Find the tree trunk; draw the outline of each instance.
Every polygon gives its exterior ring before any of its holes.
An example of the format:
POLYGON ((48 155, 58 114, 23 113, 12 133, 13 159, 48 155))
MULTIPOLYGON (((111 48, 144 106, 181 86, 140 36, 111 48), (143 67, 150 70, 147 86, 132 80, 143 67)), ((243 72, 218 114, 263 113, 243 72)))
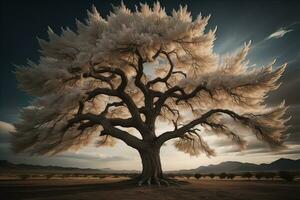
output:
POLYGON ((149 185, 154 184, 160 185, 161 183, 166 184, 168 184, 166 180, 163 178, 163 174, 161 165, 159 148, 151 148, 153 149, 144 150, 139 152, 141 157, 142 163, 142 168, 143 166, 141 177, 140 175, 138 184, 141 185, 145 183, 149 185))

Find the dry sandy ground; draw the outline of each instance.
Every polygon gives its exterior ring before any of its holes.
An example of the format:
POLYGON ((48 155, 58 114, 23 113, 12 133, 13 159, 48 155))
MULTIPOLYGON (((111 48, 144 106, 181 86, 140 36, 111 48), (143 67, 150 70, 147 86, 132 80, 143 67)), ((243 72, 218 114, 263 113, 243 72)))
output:
POLYGON ((80 179, 70 180, 66 179, 40 180, 16 180, 0 181, 1 200, 27 199, 36 200, 42 199, 49 200, 83 200, 87 199, 98 200, 131 200, 195 200, 249 200, 293 200, 300 199, 300 183, 286 183, 282 181, 249 181, 207 180, 190 180, 185 184, 177 186, 162 187, 148 186, 139 187, 123 182, 119 182, 121 179, 107 179, 80 179))

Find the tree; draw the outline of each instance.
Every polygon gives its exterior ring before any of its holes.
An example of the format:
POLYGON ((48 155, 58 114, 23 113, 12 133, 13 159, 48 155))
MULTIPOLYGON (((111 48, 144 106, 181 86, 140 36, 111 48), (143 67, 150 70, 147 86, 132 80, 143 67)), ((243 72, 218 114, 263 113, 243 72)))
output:
POLYGON ((54 177, 54 174, 47 174, 46 177, 48 179, 52 179, 50 178, 54 177))
POLYGON ((264 175, 264 173, 263 172, 259 172, 255 174, 256 179, 260 180, 264 175))
POLYGON ((267 179, 271 178, 273 180, 276 175, 276 173, 272 172, 265 172, 264 175, 265 178, 267 179))
POLYGON ((280 171, 278 174, 280 178, 281 178, 287 181, 288 182, 292 182, 294 180, 295 176, 296 175, 291 172, 287 171, 280 171))
POLYGON ((227 178, 233 180, 234 179, 236 175, 231 173, 229 174, 227 174, 227 178))
POLYGON ((207 175, 212 179, 216 176, 215 175, 214 173, 211 173, 207 175))
POLYGON ((249 181, 252 176, 253 178, 253 174, 249 172, 244 172, 246 173, 242 174, 243 179, 244 178, 248 178, 249 181))
POLYGON ((192 177, 194 175, 190 174, 185 174, 184 177, 188 179, 192 177))
POLYGON ((226 173, 223 173, 219 174, 219 176, 220 179, 224 179, 228 176, 227 175, 226 173))
POLYGON ((160 151, 163 144, 172 139, 177 149, 193 156, 203 153, 208 156, 215 155, 214 150, 202 139, 207 132, 226 136, 241 148, 245 147, 246 141, 235 132, 235 126, 248 128, 259 139, 269 144, 271 148, 282 147, 286 134, 286 120, 283 116, 286 109, 284 103, 273 107, 265 105, 265 99, 268 92, 276 89, 279 85, 277 81, 284 71, 286 64, 272 70, 273 62, 266 67, 256 68, 249 66, 246 57, 250 47, 250 42, 236 53, 228 56, 217 55, 213 50, 216 30, 204 31, 209 19, 200 15, 194 20, 186 7, 181 7, 170 15, 166 14, 165 10, 157 2, 151 9, 146 3, 133 12, 123 4, 117 8, 104 20, 94 7, 88 13, 88 18, 84 24, 76 20, 77 28, 75 32, 67 28, 62 28, 62 33, 58 35, 48 28, 49 41, 39 39, 41 50, 40 60, 36 63, 29 61, 27 66, 19 66, 15 72, 21 88, 36 98, 31 105, 22 109, 20 114, 21 120, 15 124, 16 129, 13 145, 14 152, 29 152, 35 154, 54 154, 67 150, 76 150, 97 138, 97 146, 113 146, 119 139, 139 152, 143 169, 138 181, 140 185, 145 183, 154 184, 166 183, 161 166, 160 151), (158 122, 168 123, 169 130, 161 134, 157 133, 158 122))
POLYGON ((198 179, 202 177, 202 174, 197 173, 193 176, 197 179, 198 179))
POLYGON ((29 176, 31 175, 25 174, 21 174, 17 176, 22 180, 25 180, 31 177, 29 176))

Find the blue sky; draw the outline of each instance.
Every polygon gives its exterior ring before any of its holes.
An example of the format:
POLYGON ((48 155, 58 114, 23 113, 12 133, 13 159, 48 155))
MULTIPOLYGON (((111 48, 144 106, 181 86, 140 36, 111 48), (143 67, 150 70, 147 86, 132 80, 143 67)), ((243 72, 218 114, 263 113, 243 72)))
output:
MULTIPOLYGON (((300 81, 300 15, 299 11, 300 5, 297 1, 283 1, 279 0, 259 1, 239 1, 235 0, 219 1, 172 1, 160 1, 168 12, 182 4, 187 4, 193 16, 197 16, 200 12, 204 15, 212 14, 208 28, 218 27, 214 51, 220 54, 230 53, 242 46, 244 42, 252 41, 252 49, 248 58, 251 64, 264 65, 276 59, 276 66, 288 62, 288 68, 282 79, 283 83, 279 90, 271 94, 267 101, 271 104, 277 103, 284 99, 290 107, 288 114, 292 116, 290 134, 287 144, 290 148, 282 152, 272 152, 262 144, 251 139, 248 149, 241 153, 229 144, 225 138, 210 138, 209 141, 213 143, 218 155, 212 158, 208 158, 203 155, 194 157, 178 152, 170 145, 163 147, 161 154, 164 169, 173 169, 190 168, 228 160, 235 160, 259 163, 268 162, 281 157, 300 158, 300 95, 299 91, 300 81)), ((11 130, 10 124, 18 120, 18 110, 22 107, 30 104, 32 97, 18 89, 16 80, 13 72, 15 68, 14 64, 21 65, 26 63, 26 59, 37 60, 39 55, 36 37, 47 38, 46 30, 49 25, 54 31, 59 32, 61 26, 75 27, 75 18, 82 21, 86 16, 86 11, 94 4, 103 16, 107 15, 111 9, 111 4, 118 5, 120 1, 86 1, 82 0, 74 1, 16 1, 1 1, 1 26, 0 95, 0 159, 5 159, 15 162, 22 162, 46 165, 57 165, 102 168, 107 167, 118 169, 140 169, 140 161, 138 153, 121 142, 114 148, 95 148, 91 145, 77 152, 68 152, 54 157, 36 156, 32 157, 23 154, 13 155, 10 150, 9 143, 10 136, 7 131, 11 130)), ((140 1, 123 1, 128 7, 132 8, 140 1)))

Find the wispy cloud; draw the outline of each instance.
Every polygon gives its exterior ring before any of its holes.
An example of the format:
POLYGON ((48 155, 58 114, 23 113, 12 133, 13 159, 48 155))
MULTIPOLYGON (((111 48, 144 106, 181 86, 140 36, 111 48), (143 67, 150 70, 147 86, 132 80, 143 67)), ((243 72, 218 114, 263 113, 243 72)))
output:
POLYGON ((3 121, 0 121, 0 146, 1 146, 9 142, 11 138, 11 134, 10 133, 15 131, 15 127, 11 124, 3 121))
POLYGON ((281 38, 286 34, 289 32, 293 31, 293 29, 289 29, 286 27, 282 27, 276 31, 268 36, 266 39, 267 40, 272 39, 276 39, 281 38))
POLYGON ((80 160, 92 160, 104 162, 110 162, 119 161, 130 160, 129 158, 121 156, 112 156, 99 153, 83 152, 79 153, 75 153, 69 152, 70 153, 66 153, 63 155, 59 155, 56 157, 61 157, 66 158, 80 160))
POLYGON ((13 132, 15 131, 15 127, 11 124, 3 121, 0 121, 0 133, 6 133, 13 132))

